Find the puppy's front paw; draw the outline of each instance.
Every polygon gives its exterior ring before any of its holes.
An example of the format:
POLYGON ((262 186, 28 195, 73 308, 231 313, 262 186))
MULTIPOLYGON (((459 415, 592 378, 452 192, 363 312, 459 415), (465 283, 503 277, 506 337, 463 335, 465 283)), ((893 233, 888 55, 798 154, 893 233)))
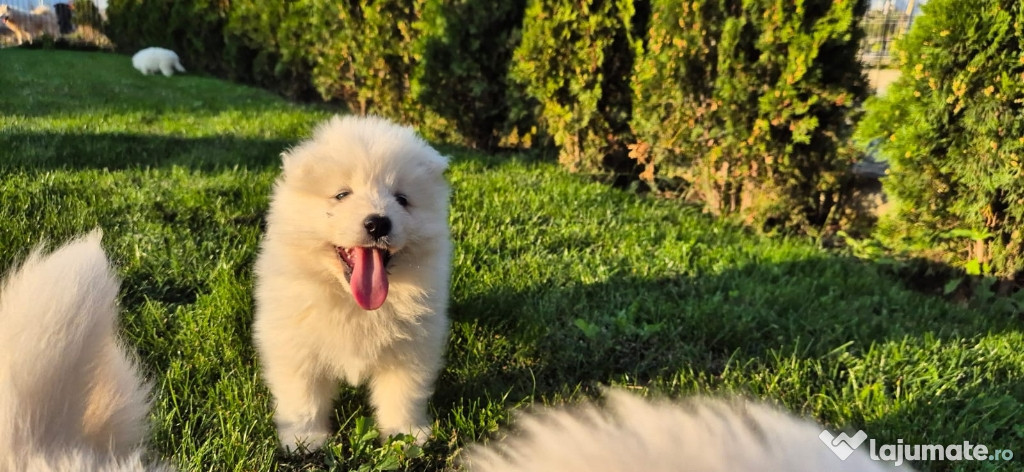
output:
POLYGON ((326 430, 307 428, 289 428, 279 430, 279 437, 282 449, 288 453, 292 454, 313 452, 321 448, 331 434, 326 430))
POLYGON ((410 434, 415 438, 415 443, 418 445, 422 445, 432 434, 432 429, 430 425, 421 425, 417 426, 413 426, 410 434))

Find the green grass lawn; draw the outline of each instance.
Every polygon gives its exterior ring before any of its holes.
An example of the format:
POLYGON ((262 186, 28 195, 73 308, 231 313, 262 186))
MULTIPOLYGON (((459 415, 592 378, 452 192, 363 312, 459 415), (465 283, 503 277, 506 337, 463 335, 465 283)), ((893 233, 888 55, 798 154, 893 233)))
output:
MULTIPOLYGON (((143 77, 131 68, 129 57, 102 53, 8 49, 0 52, 0 267, 15 263, 40 239, 56 243, 100 225, 105 231, 104 244, 122 275, 123 332, 154 384, 152 450, 185 470, 380 470, 392 466, 408 470, 449 470, 462 446, 488 438, 518 410, 533 404, 556 404, 599 395, 602 385, 622 385, 660 395, 739 393, 766 399, 835 427, 863 428, 881 444, 986 444, 990 449, 1011 448, 1024 458, 1024 324, 1021 315, 997 300, 955 304, 911 291, 887 267, 825 251, 806 240, 755 236, 672 202, 643 198, 562 171, 553 163, 516 155, 491 156, 464 149, 440 147, 454 158, 449 174, 453 189, 451 218, 455 247, 448 360, 431 405, 436 420, 435 437, 420 450, 374 439, 364 390, 345 387, 337 404, 338 432, 323 452, 296 459, 277 453, 268 392, 262 383, 250 341, 252 266, 280 151, 306 135, 330 111, 288 103, 267 92, 196 75, 143 77)), ((1021 458, 1013 462, 920 462, 921 470, 1019 470, 1021 458)))

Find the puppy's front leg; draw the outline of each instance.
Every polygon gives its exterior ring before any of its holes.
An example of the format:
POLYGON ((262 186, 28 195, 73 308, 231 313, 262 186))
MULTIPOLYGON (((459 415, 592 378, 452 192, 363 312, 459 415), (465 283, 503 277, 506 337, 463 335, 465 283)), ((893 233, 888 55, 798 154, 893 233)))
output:
POLYGON ((432 393, 434 379, 436 374, 423 366, 401 365, 392 364, 375 369, 370 384, 370 400, 375 409, 379 428, 384 435, 400 434, 412 434, 421 443, 431 434, 431 421, 427 413, 427 401, 432 393))
POLYGON ((307 364, 284 362, 274 356, 266 356, 264 376, 275 400, 274 418, 282 448, 291 452, 296 452, 301 445, 309 451, 319 449, 330 434, 330 414, 333 397, 337 390, 335 382, 328 376, 311 371, 307 364))

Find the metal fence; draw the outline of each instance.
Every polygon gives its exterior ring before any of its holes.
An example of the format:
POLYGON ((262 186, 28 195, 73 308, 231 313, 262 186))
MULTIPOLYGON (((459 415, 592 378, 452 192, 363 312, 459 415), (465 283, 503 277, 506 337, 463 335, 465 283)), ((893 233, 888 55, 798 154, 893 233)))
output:
POLYGON ((885 10, 873 10, 866 13, 861 23, 865 33, 865 37, 862 41, 860 48, 860 58, 865 65, 873 67, 887 67, 893 60, 893 52, 892 47, 895 41, 903 37, 910 29, 918 12, 912 9, 909 13, 896 11, 890 8, 885 10))
POLYGON ((105 11, 106 0, 99 0, 99 5, 94 0, 0 0, 0 47, 54 40, 58 40, 76 43, 87 43, 100 47, 106 47, 111 44, 102 32, 105 11))

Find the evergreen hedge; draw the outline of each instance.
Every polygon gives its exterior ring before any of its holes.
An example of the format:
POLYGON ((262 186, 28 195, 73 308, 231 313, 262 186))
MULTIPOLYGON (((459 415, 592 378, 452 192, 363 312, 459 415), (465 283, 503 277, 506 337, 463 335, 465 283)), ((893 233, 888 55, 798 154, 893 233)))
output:
POLYGON ((409 106, 409 80, 413 65, 413 26, 420 1, 400 0, 379 0, 367 5, 362 2, 336 2, 310 1, 307 10, 316 20, 306 22, 305 27, 309 29, 305 45, 313 65, 313 83, 325 99, 344 101, 353 112, 361 114, 374 113, 404 122, 412 121, 409 106))
POLYGON ((530 127, 532 120, 510 118, 509 101, 512 97, 507 78, 513 51, 518 43, 525 7, 525 0, 511 0, 498 2, 483 0, 426 0, 415 26, 418 36, 414 45, 416 63, 411 80, 412 107, 421 107, 430 115, 423 118, 433 135, 449 134, 474 147, 489 149, 497 147, 503 136, 514 126, 530 127))
POLYGON ((868 5, 861 1, 810 0, 784 3, 771 0, 718 0, 679 2, 654 0, 645 52, 637 64, 632 87, 636 94, 632 123, 639 140, 632 155, 646 167, 642 177, 665 190, 686 191, 715 214, 734 214, 759 227, 787 226, 813 229, 838 220, 855 154, 847 145, 857 107, 867 95, 866 81, 856 55, 861 36, 858 23, 868 5))
POLYGON ((229 70, 224 60, 224 39, 222 32, 225 23, 226 11, 223 3, 211 0, 189 0, 185 1, 165 0, 110 0, 107 9, 107 34, 121 51, 133 53, 142 48, 153 46, 165 47, 176 51, 187 68, 194 71, 205 71, 224 76, 229 70))
POLYGON ((529 101, 521 100, 517 104, 536 104, 534 114, 543 131, 551 137, 559 150, 559 160, 566 168, 576 171, 597 171, 603 169, 605 159, 628 131, 628 120, 631 113, 629 95, 614 91, 628 89, 630 67, 638 45, 633 38, 631 29, 634 9, 632 0, 530 0, 525 14, 521 42, 514 53, 510 77, 524 89, 529 101))
POLYGON ((755 224, 818 225, 834 217, 842 199, 842 186, 852 155, 844 146, 854 109, 865 93, 864 79, 854 55, 860 38, 856 22, 865 9, 864 1, 701 0, 677 3, 660 0, 513 0, 505 3, 476 0, 379 0, 372 3, 307 0, 277 2, 190 0, 110 0, 110 37, 126 52, 154 44, 177 50, 189 68, 266 87, 290 96, 344 103, 353 112, 378 114, 418 126, 429 137, 486 148, 554 142, 563 166, 574 171, 637 173, 636 163, 647 166, 643 178, 664 190, 687 191, 718 213, 737 213, 755 224))
POLYGON ((304 9, 311 2, 301 1, 279 2, 234 1, 224 13, 226 21, 222 29, 224 73, 220 74, 232 80, 253 84, 277 91, 288 97, 308 99, 315 96, 310 76, 311 68, 305 54, 306 49, 302 33, 307 30, 306 22, 319 20, 310 17, 304 9))
POLYGON ((889 177, 883 181, 886 193, 895 199, 895 209, 881 225, 880 236, 907 245, 945 249, 957 262, 969 264, 971 271, 1010 277, 1024 270, 1024 60, 1024 6, 1016 0, 932 0, 923 6, 923 15, 916 20, 907 36, 896 44, 901 75, 884 96, 868 101, 866 115, 858 128, 858 141, 875 150, 890 163, 889 177))

